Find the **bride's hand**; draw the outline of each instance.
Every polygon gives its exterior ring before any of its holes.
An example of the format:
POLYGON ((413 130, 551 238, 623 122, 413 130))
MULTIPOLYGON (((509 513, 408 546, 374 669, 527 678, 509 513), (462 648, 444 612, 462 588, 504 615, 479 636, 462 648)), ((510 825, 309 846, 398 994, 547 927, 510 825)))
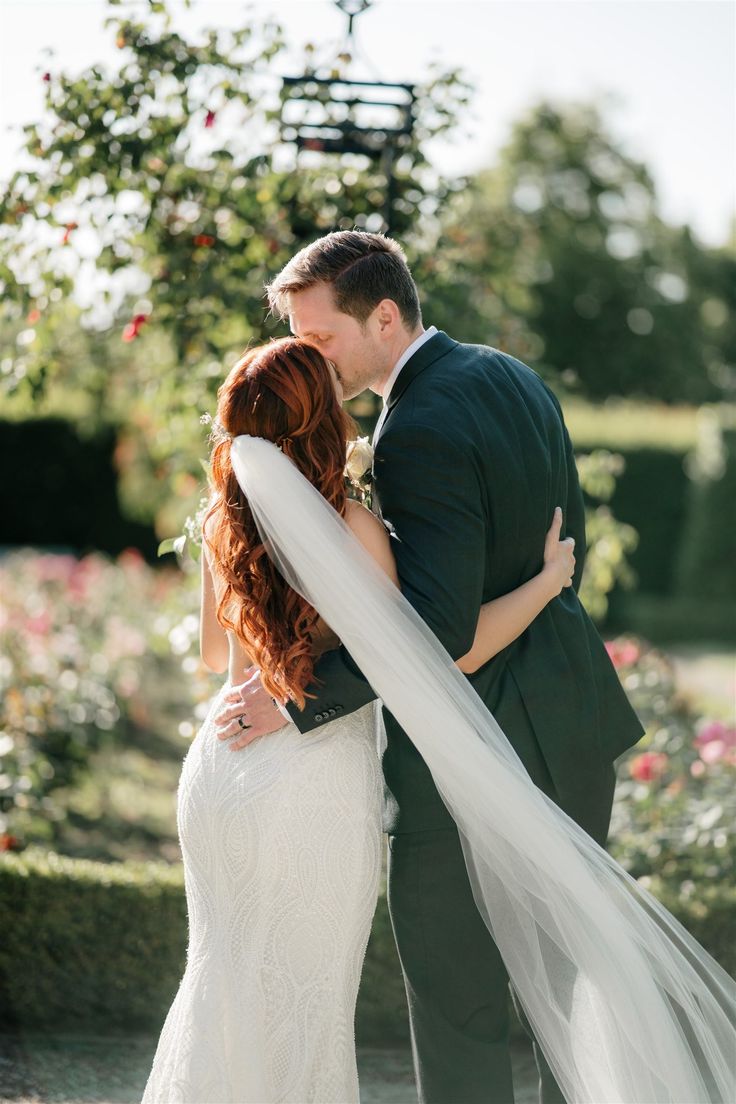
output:
POLYGON ((572 578, 576 563, 574 552, 575 539, 570 536, 561 541, 560 536, 563 518, 561 509, 558 505, 555 509, 553 520, 545 540, 543 573, 549 579, 552 596, 558 595, 564 588, 572 585, 572 578))

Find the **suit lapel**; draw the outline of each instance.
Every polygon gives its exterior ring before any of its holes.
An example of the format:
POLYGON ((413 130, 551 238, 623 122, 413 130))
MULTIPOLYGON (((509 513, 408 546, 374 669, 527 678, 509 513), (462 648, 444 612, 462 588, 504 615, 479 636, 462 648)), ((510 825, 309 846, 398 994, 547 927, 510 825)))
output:
POLYGON ((456 347, 459 343, 453 340, 443 331, 438 331, 418 349, 402 368, 394 383, 388 403, 381 413, 373 437, 372 444, 375 449, 379 438, 392 411, 415 378, 423 371, 447 353, 456 347))

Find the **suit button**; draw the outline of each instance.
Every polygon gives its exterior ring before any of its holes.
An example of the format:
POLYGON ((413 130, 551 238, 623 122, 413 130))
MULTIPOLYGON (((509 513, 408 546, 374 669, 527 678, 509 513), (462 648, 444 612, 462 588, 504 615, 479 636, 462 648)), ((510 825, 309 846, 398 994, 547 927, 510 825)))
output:
POLYGON ((339 705, 335 707, 338 712, 339 712, 343 711, 343 707, 340 705, 339 705))
POLYGON ((334 708, 330 708, 328 712, 329 712, 329 716, 332 717, 336 715, 336 709, 334 708))
POLYGON ((319 713, 314 715, 314 719, 319 722, 323 720, 323 714, 319 713))

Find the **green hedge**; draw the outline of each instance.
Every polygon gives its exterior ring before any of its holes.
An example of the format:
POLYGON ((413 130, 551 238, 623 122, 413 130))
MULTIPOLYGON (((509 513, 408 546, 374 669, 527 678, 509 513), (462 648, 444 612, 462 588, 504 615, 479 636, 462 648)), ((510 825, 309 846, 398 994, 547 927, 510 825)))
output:
POLYGON ((0 945, 0 1023, 12 1027, 64 1025, 70 1027, 152 1027, 173 998, 183 967, 186 938, 186 910, 181 869, 161 863, 107 863, 69 858, 31 848, 20 854, 6 853, 0 861, 0 923, 3 935, 0 945))
MULTIPOLYGON (((614 518, 634 527, 640 540, 629 559, 636 576, 635 592, 615 590, 610 597, 606 631, 634 631, 660 642, 682 639, 736 640, 736 413, 732 405, 702 407, 696 418, 697 444, 689 451, 681 438, 668 441, 653 438, 650 444, 626 435, 625 425, 616 425, 623 443, 617 445, 609 431, 598 443, 587 436, 577 450, 586 453, 601 446, 623 456, 625 467, 618 479, 610 505, 614 518)), ((652 413, 654 431, 657 416, 652 413)))
MULTIPOLYGON (((182 977, 186 960, 187 922, 182 865, 137 862, 107 863, 75 859, 31 847, 22 853, 5 852, 0 859, 0 1026, 9 1029, 63 1027, 72 1030, 159 1030, 182 977)), ((368 948, 356 1017, 356 1034, 361 1045, 407 1041, 408 1029, 405 994, 385 899, 381 894, 368 948)))
POLYGON ((711 643, 733 644, 736 640, 736 599, 726 602, 710 601, 688 596, 667 596, 618 591, 611 597, 605 628, 606 633, 630 633, 646 637, 651 643, 659 644, 704 641, 711 643))
POLYGON ((71 549, 80 553, 97 550, 115 554, 127 547, 136 547, 152 562, 156 562, 157 541, 153 529, 123 516, 119 505, 114 454, 118 432, 111 426, 102 427, 94 436, 81 436, 76 425, 59 418, 43 418, 24 421, 0 420, 0 470, 13 473, 12 479, 3 480, 0 486, 0 545, 22 545, 71 549))
MULTIPOLYGON (((21 854, 5 853, 0 859, 0 1027, 18 1030, 61 1027, 73 1031, 159 1030, 185 968, 187 927, 182 866, 131 862, 110 864, 70 858, 31 848, 21 854)), ((380 896, 364 966, 356 1016, 356 1038, 361 1045, 404 1043, 409 1039, 405 995, 384 894, 380 896)), ((672 886, 654 879, 652 889, 727 971, 736 971, 736 887, 707 884, 683 901, 672 886)), ((518 1021, 512 1016, 512 1033, 517 1039, 524 1036, 518 1021)))
POLYGON ((736 600, 736 428, 725 428, 719 425, 716 417, 705 415, 701 420, 701 437, 698 448, 689 465, 692 477, 687 495, 687 523, 680 546, 676 574, 676 584, 678 592, 712 602, 727 602, 736 600))
POLYGON ((610 505, 614 518, 634 527, 639 536, 639 544, 629 558, 637 577, 637 589, 650 594, 671 594, 673 590, 676 553, 683 535, 687 508, 688 479, 684 466, 684 454, 653 447, 645 448, 614 449, 624 457, 625 469, 618 478, 610 505))

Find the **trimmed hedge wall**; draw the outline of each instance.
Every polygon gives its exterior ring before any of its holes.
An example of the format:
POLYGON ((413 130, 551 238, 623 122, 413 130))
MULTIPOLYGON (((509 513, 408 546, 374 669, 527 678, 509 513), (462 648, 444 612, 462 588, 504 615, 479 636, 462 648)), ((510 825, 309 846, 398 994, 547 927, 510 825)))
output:
POLYGON ((645 637, 651 642, 658 644, 705 641, 712 643, 731 645, 736 641, 736 601, 725 602, 707 601, 693 597, 653 595, 616 591, 611 598, 605 629, 607 633, 631 633, 645 637))
POLYGON ((736 642, 736 414, 732 407, 704 407, 698 414, 698 443, 693 453, 670 445, 617 447, 607 440, 600 447, 587 440, 582 453, 604 446, 623 456, 626 468, 618 478, 610 506, 615 518, 635 528, 640 540, 629 560, 638 580, 634 591, 615 590, 611 596, 605 630, 636 632, 658 642, 688 639, 736 642))
POLYGON ((630 557, 631 565, 637 575, 639 591, 649 594, 671 594, 674 587, 675 555, 684 530, 687 512, 688 479, 684 466, 685 456, 681 453, 649 447, 612 450, 624 456, 625 468, 618 478, 610 506, 615 519, 633 526, 639 535, 639 544, 630 557))
MULTIPOLYGON (((187 922, 182 865, 138 862, 108 863, 75 859, 31 847, 23 853, 0 855, 0 1027, 13 1030, 58 1027, 79 1031, 160 1030, 186 966, 187 922)), ((407 1042, 408 1032, 405 991, 390 924, 385 895, 381 894, 364 966, 356 1019, 356 1034, 361 1045, 407 1042)))
POLYGON ((706 421, 703 428, 701 445, 691 463, 693 477, 688 488, 688 522, 680 547, 675 581, 678 592, 716 603, 733 602, 736 598, 736 428, 719 430, 717 426, 706 421))
MULTIPOLYGON (((159 863, 104 863, 69 858, 31 848, 21 854, 5 853, 0 859, 0 1027, 13 1030, 59 1027, 81 1031, 160 1030, 185 968, 187 926, 182 867, 159 863)), ((360 1045, 404 1043, 408 1040, 406 1000, 385 899, 381 894, 365 960, 356 1015, 356 1037, 360 1045)), ((736 973, 736 887, 704 883, 687 901, 679 898, 673 886, 653 877, 651 889, 728 972, 736 973)), ((512 1016, 512 1037, 525 1038, 519 1022, 512 1016)))
POLYGON ((151 563, 156 562, 158 541, 152 528, 130 520, 122 515, 117 496, 117 473, 112 459, 117 435, 114 427, 106 427, 93 437, 81 437, 73 424, 58 417, 23 421, 0 421, 0 470, 14 473, 12 479, 0 483, 0 546, 25 545, 71 549, 79 553, 97 550, 115 555, 127 547, 137 547, 151 563))
MULTIPOLYGON (((693 432, 664 440, 661 425, 667 416, 654 408, 649 415, 658 434, 647 440, 642 410, 612 413, 575 439, 573 416, 573 440, 580 453, 603 447, 620 453, 626 462, 610 505, 615 517, 635 527, 641 539, 630 560, 638 579, 636 593, 642 600, 635 624, 627 620, 631 607, 630 596, 617 591, 612 595, 607 630, 635 629, 655 640, 677 639, 683 630, 688 639, 736 640, 736 527, 733 508, 736 501, 736 408, 725 404, 702 407, 696 414, 697 445, 692 452, 693 432), (691 623, 687 614, 693 599, 710 600, 691 623), (664 598, 676 600, 674 606, 655 613, 650 625, 646 615, 664 598), (603 435, 597 444, 595 428, 603 435)), ((0 545, 31 545, 69 548, 79 553, 96 549, 116 554, 128 545, 138 547, 151 562, 156 562, 157 542, 152 529, 126 519, 119 511, 113 460, 115 428, 108 426, 93 438, 81 437, 73 423, 56 418, 21 421, 0 421, 0 463, 15 474, 11 485, 0 491, 0 545)))

